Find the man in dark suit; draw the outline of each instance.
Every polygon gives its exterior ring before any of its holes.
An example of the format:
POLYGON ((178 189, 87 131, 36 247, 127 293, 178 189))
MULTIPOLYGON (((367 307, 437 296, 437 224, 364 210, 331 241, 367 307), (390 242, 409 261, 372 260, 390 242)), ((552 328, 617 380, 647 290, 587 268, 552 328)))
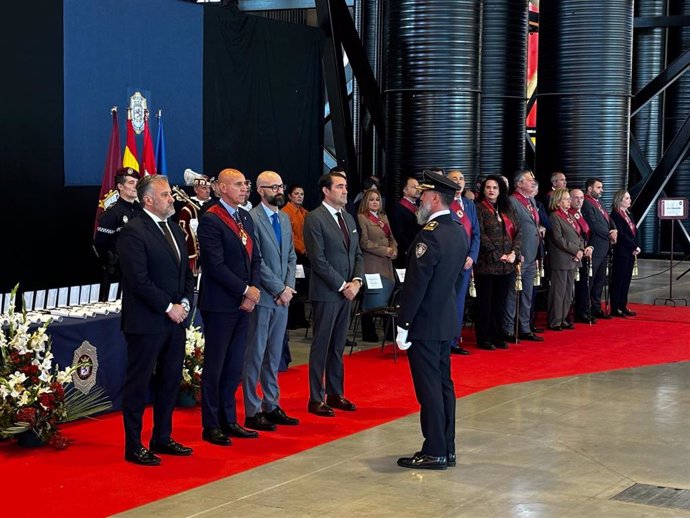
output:
POLYGON ((600 178, 588 178, 585 184, 585 198, 581 212, 590 229, 589 245, 593 247, 592 262, 592 275, 589 294, 590 298, 591 317, 603 319, 611 318, 601 308, 601 298, 606 278, 606 271, 610 245, 616 244, 617 236, 617 229, 606 210, 602 207, 600 199, 603 193, 603 184, 600 178))
POLYGON ((239 207, 246 198, 249 184, 242 173, 235 169, 225 169, 218 175, 218 188, 221 195, 219 202, 207 210, 201 218, 198 229, 202 275, 199 303, 206 337, 201 391, 202 395, 202 439, 212 444, 226 446, 231 444, 230 436, 241 438, 258 438, 258 433, 244 428, 237 423, 235 393, 240 382, 244 358, 249 314, 260 300, 259 280, 261 261, 259 250, 255 243, 254 227, 250 214, 239 207))
POLYGON ((398 244, 398 256, 393 260, 395 268, 405 268, 408 260, 407 253, 412 242, 421 228, 418 224, 415 215, 420 194, 417 189, 418 185, 418 180, 413 177, 407 177, 402 191, 403 197, 388 210, 388 215, 392 232, 398 244))
POLYGON ((191 454, 193 450, 172 440, 172 416, 181 380, 185 346, 185 330, 183 323, 187 316, 193 291, 193 279, 187 259, 184 236, 179 226, 167 222, 174 213, 173 200, 167 178, 159 175, 143 177, 137 184, 137 193, 143 207, 143 213, 128 223, 121 231, 117 245, 123 281, 122 325, 128 348, 128 361, 126 378, 123 390, 123 416, 125 431, 125 460, 142 465, 159 465, 161 460, 155 453, 183 456, 191 454), (141 442, 142 419, 149 385, 152 380, 153 394, 153 429, 149 449, 144 448, 141 442))
POLYGON ((290 218, 280 209, 285 203, 284 185, 280 176, 274 171, 264 171, 258 177, 256 183, 261 202, 250 211, 255 230, 255 244, 261 252, 261 270, 259 284, 261 294, 260 299, 251 315, 242 378, 245 412, 245 427, 257 430, 275 431, 277 425, 297 425, 300 421, 287 415, 279 405, 278 371, 282 354, 288 316, 288 307, 295 292, 296 254, 294 248, 290 218), (263 398, 257 392, 257 386, 260 381, 263 398))
POLYGON ((458 318, 455 305, 447 302, 456 300, 456 292, 461 280, 464 259, 468 255, 469 243, 466 233, 451 217, 449 209, 457 188, 456 184, 439 173, 425 171, 423 182, 420 187, 423 191, 417 217, 420 224, 426 223, 412 245, 400 302, 396 342, 401 350, 409 349, 408 356, 416 396, 421 408, 420 417, 422 433, 425 439, 421 450, 412 456, 397 459, 400 467, 423 469, 445 469, 449 466, 455 466, 455 394, 450 372, 450 342, 457 336, 458 318))
POLYGON ((304 238, 308 256, 311 262, 310 296, 314 325, 314 333, 309 356, 310 397, 307 411, 319 416, 330 417, 335 415, 333 408, 353 412, 357 407, 343 396, 344 389, 343 354, 350 321, 351 303, 361 288, 363 271, 363 258, 359 243, 359 237, 354 219, 344 210, 347 200, 347 180, 341 173, 329 173, 318 179, 324 202, 305 217, 304 238))

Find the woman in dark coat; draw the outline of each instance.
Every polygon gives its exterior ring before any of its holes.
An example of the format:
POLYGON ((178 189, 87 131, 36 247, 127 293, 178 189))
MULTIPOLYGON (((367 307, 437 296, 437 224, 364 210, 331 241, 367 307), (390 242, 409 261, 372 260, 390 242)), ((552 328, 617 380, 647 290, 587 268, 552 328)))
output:
POLYGON ((480 246, 477 261, 474 267, 474 273, 477 295, 477 305, 475 330, 478 348, 489 350, 508 347, 503 338, 502 323, 505 311, 505 303, 509 289, 515 289, 512 274, 520 260, 521 231, 518 219, 511 206, 507 193, 507 188, 500 176, 492 175, 483 180, 476 202, 477 214, 480 231, 480 246))
POLYGON ((610 216, 618 230, 617 240, 613 247, 613 252, 610 291, 611 307, 611 316, 618 317, 635 316, 636 313, 631 311, 627 308, 628 294, 635 258, 640 252, 636 226, 628 212, 631 202, 631 198, 627 190, 619 190, 614 195, 610 216))

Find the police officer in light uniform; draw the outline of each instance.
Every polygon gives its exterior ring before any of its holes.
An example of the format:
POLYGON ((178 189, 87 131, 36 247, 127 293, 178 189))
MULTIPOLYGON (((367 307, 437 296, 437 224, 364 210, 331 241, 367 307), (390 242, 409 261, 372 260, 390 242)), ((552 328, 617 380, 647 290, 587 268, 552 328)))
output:
POLYGON ((118 237, 121 230, 128 222, 141 213, 142 208, 137 199, 136 184, 140 177, 139 173, 131 167, 118 169, 115 175, 116 186, 118 193, 118 200, 103 213, 99 220, 94 239, 94 249, 100 261, 103 271, 102 283, 100 291, 101 299, 106 301, 108 294, 108 290, 111 283, 120 281, 121 275, 116 247, 118 237))
POLYGON ((441 173, 425 171, 423 181, 419 188, 423 191, 417 217, 419 223, 425 225, 412 243, 400 303, 396 342, 401 350, 408 349, 408 357, 416 395, 421 407, 420 419, 424 442, 421 450, 410 457, 399 458, 397 463, 400 467, 423 469, 445 469, 449 466, 455 466, 455 394, 450 372, 450 343, 457 335, 458 317, 455 305, 456 293, 461 281, 461 274, 469 249, 468 237, 463 227, 452 219, 449 208, 458 186, 441 173))

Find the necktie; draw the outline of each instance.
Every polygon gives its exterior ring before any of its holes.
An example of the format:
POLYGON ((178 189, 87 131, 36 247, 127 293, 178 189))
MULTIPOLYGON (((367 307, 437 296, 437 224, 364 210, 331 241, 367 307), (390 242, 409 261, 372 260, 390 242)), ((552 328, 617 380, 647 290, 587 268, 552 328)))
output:
POLYGON ((180 256, 177 248, 174 241, 170 230, 167 225, 166 221, 159 221, 158 224, 162 230, 164 234, 166 240, 173 251, 175 256, 179 262, 180 256))
POLYGON ((343 233, 344 239, 346 245, 349 249, 350 240, 348 231, 342 215, 340 211, 339 210, 336 214, 337 219, 342 233, 343 233))
POLYGON ((275 233, 276 239, 280 250, 282 244, 282 236, 279 218, 278 213, 274 213, 271 217, 273 229, 275 233))
POLYGON ((233 216, 240 229, 244 228, 243 227, 241 220, 240 215, 238 210, 236 210, 233 216))

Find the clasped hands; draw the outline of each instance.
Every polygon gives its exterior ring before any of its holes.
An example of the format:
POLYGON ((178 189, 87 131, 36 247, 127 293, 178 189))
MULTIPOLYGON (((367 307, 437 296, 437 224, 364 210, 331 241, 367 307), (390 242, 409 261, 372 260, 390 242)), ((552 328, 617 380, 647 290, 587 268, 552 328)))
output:
POLYGON ((352 280, 354 281, 347 282, 341 291, 344 297, 348 300, 354 300, 361 287, 361 282, 357 280, 352 280))
POLYGON ((292 288, 287 285, 282 292, 276 296, 275 301, 278 305, 282 305, 287 306, 290 302, 293 297, 297 292, 292 288))
POLYGON ((253 286, 249 286, 243 297, 240 307, 241 310, 247 312, 252 312, 255 306, 258 302, 260 297, 260 290, 253 286))
POLYGON ((180 304, 173 304, 171 309, 167 313, 168 316, 174 323, 179 324, 183 322, 187 317, 188 313, 186 309, 180 304))

